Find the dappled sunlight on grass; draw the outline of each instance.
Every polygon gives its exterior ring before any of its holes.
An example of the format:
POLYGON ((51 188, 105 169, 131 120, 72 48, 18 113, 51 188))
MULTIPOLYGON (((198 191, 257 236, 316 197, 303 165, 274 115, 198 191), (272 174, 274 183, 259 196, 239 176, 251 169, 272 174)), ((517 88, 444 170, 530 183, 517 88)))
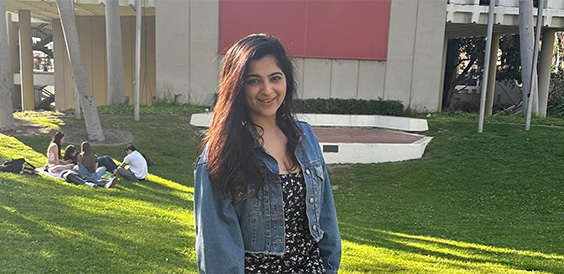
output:
POLYGON ((170 180, 166 179, 163 178, 153 174, 148 174, 148 175, 146 179, 153 182, 166 186, 173 189, 185 192, 188 192, 193 194, 194 190, 194 188, 192 187, 186 186, 170 180))
POLYGON ((50 118, 36 117, 33 117, 29 118, 19 118, 22 120, 30 123, 37 124, 44 127, 48 128, 52 130, 60 130, 60 128, 59 124, 64 123, 64 121, 59 118, 50 118))
MULTIPOLYGON (((426 236, 412 235, 401 233, 385 231, 376 229, 371 229, 376 232, 385 233, 389 234, 393 236, 400 237, 413 240, 418 240, 423 242, 427 242, 431 244, 436 242, 435 246, 447 245, 459 248, 475 249, 485 251, 499 253, 504 253, 523 256, 537 257, 546 259, 563 260, 564 264, 564 256, 556 254, 546 254, 539 252, 518 250, 506 248, 494 247, 490 246, 456 241, 426 236)), ((406 241, 403 241, 405 245, 406 241)))
POLYGON ((396 272, 431 273, 467 273, 468 271, 478 273, 523 273, 527 270, 534 270, 538 273, 550 273, 562 271, 562 267, 554 267, 558 265, 564 265, 564 256, 553 254, 546 254, 539 252, 498 247, 464 242, 427 236, 413 235, 377 229, 354 226, 350 224, 340 224, 344 228, 343 235, 343 267, 344 273, 354 273, 358 271, 379 273, 396 272), (370 235, 372 240, 367 240, 363 235, 370 235))
POLYGON ((2 144, 0 147, 0 160, 4 161, 9 159, 18 158, 25 158, 29 162, 37 167, 46 164, 46 158, 44 154, 37 152, 28 146, 17 139, 13 137, 4 136, 0 136, 0 143, 2 144))
POLYGON ((86 241, 92 243, 102 244, 107 246, 111 246, 115 247, 115 244, 108 242, 102 241, 83 232, 71 229, 51 223, 40 218, 30 215, 26 215, 19 212, 15 209, 6 206, 2 206, 2 208, 11 213, 27 221, 35 224, 47 231, 48 231, 59 237, 64 238, 72 239, 74 241, 86 241))
MULTIPOLYGON (((195 273, 193 195, 190 176, 191 172, 183 173, 191 167, 189 162, 178 164, 178 155, 190 155, 196 145, 185 142, 198 138, 192 127, 186 124, 185 117, 176 116, 163 122, 160 118, 151 116, 143 123, 133 123, 114 116, 102 117, 103 124, 130 131, 140 137, 134 143, 159 163, 149 169, 150 173, 146 180, 134 183, 121 179, 115 188, 109 189, 85 187, 45 176, 0 173, 0 236, 0 273, 76 273, 80 272, 103 273, 195 273), (167 148, 171 143, 178 143, 173 150, 167 148), (145 132, 149 126, 157 135, 145 132), (179 138, 168 139, 171 135, 179 138)), ((0 136, 0 160, 4 161, 13 158, 24 158, 39 168, 47 161, 44 152, 51 137, 47 130, 85 125, 83 121, 50 113, 18 113, 17 117, 21 128, 16 137, 0 136)), ((93 149, 100 155, 108 155, 122 159, 123 147, 99 146, 93 149)))
POLYGON ((89 197, 70 196, 65 199, 66 205, 78 211, 83 211, 92 214, 110 215, 107 217, 117 217, 119 222, 130 223, 134 223, 141 226, 150 226, 154 222, 158 222, 165 221, 171 224, 186 225, 189 221, 190 212, 185 208, 181 208, 173 206, 163 207, 151 202, 128 198, 110 197, 99 197, 96 199, 89 197), (134 215, 131 214, 132 211, 137 213, 134 215))

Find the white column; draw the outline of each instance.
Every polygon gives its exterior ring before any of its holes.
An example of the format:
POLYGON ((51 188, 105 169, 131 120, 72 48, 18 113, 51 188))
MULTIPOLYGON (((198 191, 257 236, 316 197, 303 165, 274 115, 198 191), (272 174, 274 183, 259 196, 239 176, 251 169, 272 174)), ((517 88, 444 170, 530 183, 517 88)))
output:
POLYGON ((20 65, 21 87, 21 92, 22 110, 35 110, 35 103, 33 75, 33 53, 32 46, 31 23, 31 15, 29 10, 18 10, 19 20, 19 34, 20 56, 20 65))
POLYGON ((108 72, 108 104, 117 104, 125 102, 124 71, 123 62, 121 24, 119 10, 119 4, 117 0, 106 0, 105 3, 106 41, 108 72))
POLYGON ((496 82, 497 66, 498 52, 500 40, 500 34, 493 34, 492 39, 492 46, 490 56, 488 81, 487 86, 487 93, 485 109, 485 115, 492 115, 493 101, 494 103, 495 87, 496 82))
POLYGON ((539 115, 546 116, 548 100, 550 78, 552 62, 554 46, 555 38, 555 30, 550 30, 548 29, 543 31, 542 44, 542 49, 540 55, 540 59, 538 71, 538 80, 539 102, 539 115))
MULTIPOLYGON (((9 51, 10 57, 10 62, 12 81, 13 83, 13 76, 20 70, 19 65, 19 58, 18 45, 17 47, 18 41, 18 31, 16 23, 12 22, 12 13, 7 13, 6 16, 8 36, 9 51)), ((12 105, 15 109, 20 108, 21 100, 21 94, 12 83, 11 89, 12 91, 11 97, 12 95, 12 105)))

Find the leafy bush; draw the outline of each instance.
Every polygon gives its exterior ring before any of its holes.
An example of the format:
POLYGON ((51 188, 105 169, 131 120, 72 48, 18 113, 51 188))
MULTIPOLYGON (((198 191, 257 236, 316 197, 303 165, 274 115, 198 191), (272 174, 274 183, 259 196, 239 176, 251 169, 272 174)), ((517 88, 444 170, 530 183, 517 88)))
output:
POLYGON ((326 99, 319 98, 315 99, 294 99, 294 108, 297 113, 312 113, 335 114, 354 114, 377 115, 386 115, 401 116, 404 112, 404 106, 400 101, 390 100, 384 100, 380 98, 376 100, 346 99, 338 99, 332 98, 326 99))
MULTIPOLYGON (((144 105, 140 106, 140 113, 143 114, 189 114, 201 112, 204 112, 205 108, 200 106, 196 106, 187 104, 170 103, 158 101, 151 105, 144 105)), ((125 104, 104 105, 98 107, 98 112, 101 114, 134 114, 134 105, 123 103, 125 104)))

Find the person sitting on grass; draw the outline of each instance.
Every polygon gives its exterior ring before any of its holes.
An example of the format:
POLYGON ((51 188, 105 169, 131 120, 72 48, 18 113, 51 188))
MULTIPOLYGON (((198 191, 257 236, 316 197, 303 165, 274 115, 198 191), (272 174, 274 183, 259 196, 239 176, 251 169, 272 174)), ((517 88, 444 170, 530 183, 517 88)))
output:
POLYGON ((65 136, 63 132, 57 132, 53 137, 49 145, 46 153, 47 159, 47 171, 56 177, 60 177, 61 172, 66 170, 70 170, 74 167, 74 163, 68 160, 64 160, 61 153, 61 146, 65 141, 65 136))
POLYGON ((74 145, 68 145, 65 149, 64 156, 63 154, 63 159, 75 165, 79 164, 78 163, 78 151, 74 145))
POLYGON ((91 149, 90 142, 84 141, 81 145, 81 152, 78 158, 78 164, 75 168, 76 172, 83 178, 88 181, 104 187, 109 188, 113 187, 117 183, 117 179, 115 176, 111 182, 105 182, 102 178, 106 171, 106 168, 102 166, 98 168, 98 159, 97 155, 93 154, 91 149))
POLYGON ((46 171, 53 177, 58 178, 62 178, 68 182, 73 183, 77 185, 84 185, 92 187, 96 187, 98 185, 88 182, 80 177, 77 173, 72 170, 75 165, 71 160, 63 160, 61 153, 61 146, 65 140, 65 136, 63 132, 57 132, 53 137, 48 147, 46 154, 47 158, 47 162, 46 171))
POLYGON ((122 177, 130 181, 136 182, 140 180, 144 180, 148 173, 147 162, 141 153, 139 153, 133 145, 129 145, 125 150, 127 154, 121 164, 117 168, 114 172, 114 175, 122 177), (128 169, 125 168, 126 165, 130 165, 128 169))

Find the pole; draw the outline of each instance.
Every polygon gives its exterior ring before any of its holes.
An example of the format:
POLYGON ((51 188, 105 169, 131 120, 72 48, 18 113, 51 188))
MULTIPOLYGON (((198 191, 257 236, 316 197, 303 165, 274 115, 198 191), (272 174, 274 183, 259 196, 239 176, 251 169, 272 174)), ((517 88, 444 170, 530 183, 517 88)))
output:
POLYGON ((534 75, 536 75, 537 69, 538 51, 540 36, 541 28, 542 30, 543 18, 544 0, 538 1, 537 23, 536 28, 536 34, 534 44, 533 58, 530 78, 529 97, 526 116, 525 130, 528 131, 530 128, 532 108, 532 102, 535 94, 533 89, 534 85, 535 79, 534 75))
POLYGON ((490 59, 492 44, 493 35, 493 31, 495 4, 495 0, 490 0, 489 15, 488 19, 487 36, 485 55, 485 59, 484 70, 481 83, 480 84, 481 88, 480 113, 479 118, 478 133, 483 133, 483 127, 485 112, 486 95, 487 91, 489 70, 490 64, 490 59))
POLYGON ((135 105, 134 120, 139 121, 140 87, 140 71, 141 63, 140 65, 141 55, 141 8, 142 10, 141 4, 141 0, 136 0, 136 35, 135 58, 135 105))

